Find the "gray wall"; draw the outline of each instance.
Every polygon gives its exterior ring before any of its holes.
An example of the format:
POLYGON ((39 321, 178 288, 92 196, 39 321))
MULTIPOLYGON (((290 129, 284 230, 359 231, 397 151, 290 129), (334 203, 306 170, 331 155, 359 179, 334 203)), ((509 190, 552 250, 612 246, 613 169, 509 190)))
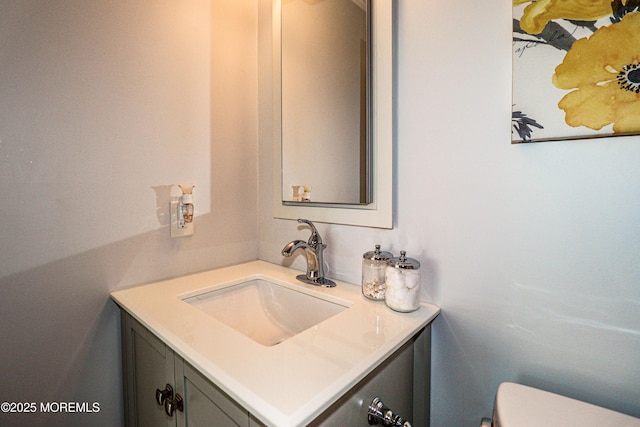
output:
MULTIPOLYGON (((501 381, 516 381, 566 394, 640 417, 640 186, 640 137, 628 137, 521 145, 510 145, 511 75, 511 4, 500 0, 448 2, 398 0, 397 30, 397 131, 395 228, 390 231, 333 225, 320 225, 330 276, 358 284, 362 254, 378 243, 397 254, 403 249, 422 263, 423 298, 443 308, 433 327, 432 425, 436 427, 478 426, 481 416, 490 416, 496 388, 501 381)), ((308 231, 293 221, 272 219, 271 180, 272 156, 268 129, 261 129, 259 212, 260 258, 281 264, 281 246, 292 238, 307 238, 308 231)), ((300 256, 293 265, 304 269, 300 256)))
POLYGON ((256 179, 257 86, 256 81, 256 2, 207 0, 99 2, 81 0, 33 1, 0 0, 0 349, 1 402, 99 402, 101 412, 86 414, 0 414, 1 426, 116 426, 122 423, 118 309, 108 298, 111 291, 160 279, 257 258, 256 179), (168 202, 180 193, 173 184, 195 182, 195 236, 170 240, 168 226, 168 202))

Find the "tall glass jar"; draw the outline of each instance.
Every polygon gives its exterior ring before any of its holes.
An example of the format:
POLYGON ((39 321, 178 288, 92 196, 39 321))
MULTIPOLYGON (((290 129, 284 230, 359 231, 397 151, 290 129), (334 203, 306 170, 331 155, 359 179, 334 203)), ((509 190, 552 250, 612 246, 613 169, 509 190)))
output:
POLYGON ((362 269, 362 292, 365 297, 374 300, 384 300, 385 296, 385 270, 388 260, 394 256, 390 252, 380 251, 380 245, 375 245, 375 250, 367 252, 363 254, 362 269))
POLYGON ((385 271, 385 281, 386 285, 385 302, 388 307, 396 311, 403 312, 411 312, 419 309, 420 295, 420 264, 417 260, 406 257, 406 251, 400 251, 400 257, 390 259, 387 263, 385 271))

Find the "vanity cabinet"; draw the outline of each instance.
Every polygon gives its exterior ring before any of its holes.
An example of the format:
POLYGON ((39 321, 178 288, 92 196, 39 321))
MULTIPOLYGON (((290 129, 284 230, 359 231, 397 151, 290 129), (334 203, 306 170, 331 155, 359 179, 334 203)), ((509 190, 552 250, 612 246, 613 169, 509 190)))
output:
MULTIPOLYGON (((181 427, 208 426, 225 427, 229 426, 264 427, 262 423, 207 379, 123 309, 121 319, 125 409, 125 418, 127 427, 181 427), (166 393, 162 406, 156 400, 163 400, 162 392, 166 393), (169 385, 173 394, 169 395, 166 385, 169 385)), ((378 397, 392 410, 416 426, 429 426, 430 374, 430 326, 427 325, 342 396, 332 405, 307 425, 315 427, 364 427, 369 426, 367 419, 367 408, 373 398, 378 397)))
POLYGON ((121 316, 124 386, 125 425, 129 427, 142 427, 229 426, 256 427, 261 425, 244 409, 199 373, 140 323, 123 311, 121 316))
MULTIPOLYGON (((430 325, 427 325, 390 356, 313 421, 308 426, 313 427, 370 427, 366 417, 369 405, 375 397, 380 398, 388 408, 415 427, 429 427, 430 421, 430 370, 431 360, 430 356, 431 336, 430 325)), ((378 425, 384 425, 381 421, 378 425)))

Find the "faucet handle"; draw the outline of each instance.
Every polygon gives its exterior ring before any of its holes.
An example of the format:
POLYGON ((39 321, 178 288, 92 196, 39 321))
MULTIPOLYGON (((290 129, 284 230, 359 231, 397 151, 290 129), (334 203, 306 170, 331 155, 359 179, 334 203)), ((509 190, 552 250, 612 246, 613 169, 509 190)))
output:
POLYGON ((308 245, 315 244, 322 245, 322 239, 315 226, 311 221, 304 219, 297 219, 298 223, 304 223, 310 226, 312 233, 308 241, 308 245))

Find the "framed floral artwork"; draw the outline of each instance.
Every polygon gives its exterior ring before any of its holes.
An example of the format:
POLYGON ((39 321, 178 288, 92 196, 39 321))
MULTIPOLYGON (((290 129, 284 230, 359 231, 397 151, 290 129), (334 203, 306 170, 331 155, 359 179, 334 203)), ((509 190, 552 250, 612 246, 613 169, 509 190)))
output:
POLYGON ((640 0, 513 0, 513 89, 512 112, 512 143, 573 139, 634 134, 640 133, 640 0))

